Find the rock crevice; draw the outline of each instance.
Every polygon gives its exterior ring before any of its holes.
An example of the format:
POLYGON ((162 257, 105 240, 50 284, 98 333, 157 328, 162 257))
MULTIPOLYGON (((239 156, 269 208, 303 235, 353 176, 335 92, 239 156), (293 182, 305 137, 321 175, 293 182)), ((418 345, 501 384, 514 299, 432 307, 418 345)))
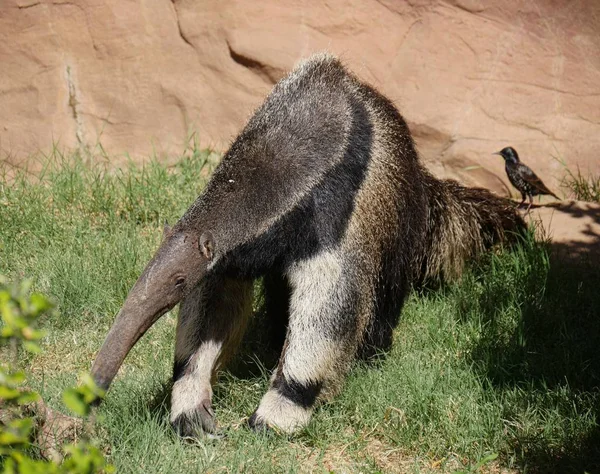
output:
POLYGON ((75 124, 75 136, 77 143, 79 149, 87 149, 87 146, 85 138, 85 131, 82 117, 79 111, 79 101, 77 95, 77 90, 71 66, 67 65, 65 69, 65 75, 67 83, 68 95, 68 106, 75 124))

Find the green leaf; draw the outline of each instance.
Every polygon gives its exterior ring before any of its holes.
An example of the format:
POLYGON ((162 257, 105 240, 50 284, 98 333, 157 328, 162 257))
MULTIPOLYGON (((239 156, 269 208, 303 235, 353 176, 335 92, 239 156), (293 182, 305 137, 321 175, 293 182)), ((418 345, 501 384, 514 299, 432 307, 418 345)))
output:
POLYGON ((30 340, 38 340, 46 336, 46 331, 36 330, 29 326, 28 326, 24 328, 23 328, 21 332, 25 339, 30 340))
POLYGON ((30 418, 24 418, 22 419, 18 419, 11 421, 8 425, 10 429, 19 431, 25 433, 29 433, 33 427, 33 420, 30 418))
POLYGON ((53 305, 45 296, 39 293, 33 293, 30 297, 31 306, 35 315, 42 313, 51 309, 53 305))
MULTIPOLYGON (((32 418, 26 417, 13 420, 0 426, 0 473, 5 474, 21 473, 30 474, 74 473, 114 472, 113 466, 107 465, 100 449, 88 443, 80 443, 64 450, 67 456, 61 464, 32 458, 28 449, 34 424, 32 418)), ((32 282, 28 280, 9 285, 6 279, 0 274, 0 337, 17 343, 22 348, 32 353, 39 353, 41 349, 37 341, 45 336, 45 331, 36 329, 35 323, 39 316, 53 307, 52 301, 40 293, 29 294, 32 282)), ((5 365, 0 365, 0 402, 23 405, 38 401, 41 397, 36 392, 17 389, 26 381, 26 372, 15 371, 10 363, 5 365)), ((90 403, 104 395, 104 391, 97 387, 89 373, 81 376, 81 385, 67 390, 63 393, 63 402, 75 415, 86 416, 91 411, 90 403)))
POLYGON ((37 354, 41 353, 41 349, 39 345, 36 343, 32 341, 24 341, 23 343, 23 347, 29 352, 33 354, 37 354))
POLYGON ((35 402, 41 399, 40 395, 38 393, 34 392, 22 392, 18 398, 16 399, 16 403, 20 405, 24 405, 35 402))
POLYGON ((0 307, 2 318, 7 325, 12 326, 16 323, 16 316, 13 310, 12 305, 8 302, 7 302, 0 307))
POLYGON ((17 463, 14 459, 8 458, 5 463, 4 468, 3 474, 17 474, 19 471, 17 464, 17 463))
POLYGON ((26 379, 26 375, 23 371, 7 372, 0 372, 0 383, 4 385, 15 386, 21 385, 26 379))
POLYGON ((24 418, 11 421, 6 426, 5 430, 0 432, 0 445, 24 444, 28 443, 29 435, 33 427, 33 421, 29 418, 24 418))
POLYGON ((5 386, 0 386, 0 399, 9 400, 13 400, 17 398, 20 394, 20 391, 16 389, 5 386))
POLYGON ((85 373, 80 376, 81 384, 81 389, 85 389, 85 398, 87 403, 91 403, 100 398, 104 398, 105 394, 105 390, 99 387, 95 382, 89 373, 85 373))
POLYGON ((97 447, 90 444, 78 443, 65 446, 65 452, 67 456, 64 462, 61 466, 61 472, 79 472, 84 473, 101 472, 111 473, 115 471, 113 466, 107 465, 101 452, 97 447))
MULTIPOLYGON (((15 456, 15 452, 11 455, 16 460, 18 468, 14 473, 35 474, 50 474, 58 472, 58 466, 54 463, 42 460, 37 460, 24 456, 15 456)), ((70 471, 70 473, 81 472, 83 471, 70 471)))
POLYGON ((77 389, 71 388, 63 391, 63 402, 71 411, 77 415, 82 416, 86 416, 90 411, 89 405, 85 402, 84 397, 77 389))
POLYGON ((23 437, 23 436, 17 433, 13 433, 9 431, 0 432, 0 445, 7 445, 22 444, 28 441, 27 437, 23 437))

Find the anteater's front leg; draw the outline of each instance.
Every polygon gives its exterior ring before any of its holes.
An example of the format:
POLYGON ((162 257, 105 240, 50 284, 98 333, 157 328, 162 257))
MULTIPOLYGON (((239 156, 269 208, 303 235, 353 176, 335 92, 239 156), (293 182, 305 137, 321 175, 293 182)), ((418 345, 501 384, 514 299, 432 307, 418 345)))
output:
POLYGON ((342 268, 344 263, 334 252, 324 252, 318 256, 294 265, 288 272, 291 289, 290 311, 287 335, 278 366, 271 379, 270 388, 263 397, 257 409, 249 419, 249 425, 256 430, 269 426, 287 432, 292 432, 306 426, 310 419, 317 400, 329 397, 337 392, 356 352, 358 336, 362 331, 360 312, 360 295, 356 290, 354 281, 342 268))
POLYGON ((197 436, 215 431, 215 421, 211 405, 212 399, 212 385, 217 371, 235 351, 242 337, 252 310, 252 282, 212 277, 205 280, 188 296, 181 303, 177 328, 171 411, 171 423, 180 436, 197 436))

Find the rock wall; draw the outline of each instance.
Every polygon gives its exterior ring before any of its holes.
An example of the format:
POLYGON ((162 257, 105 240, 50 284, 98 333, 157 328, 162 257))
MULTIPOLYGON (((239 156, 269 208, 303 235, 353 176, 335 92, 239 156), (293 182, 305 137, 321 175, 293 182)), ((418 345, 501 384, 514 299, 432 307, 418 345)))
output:
POLYGON ((596 0, 565 1, 555 0, 331 0, 327 1, 143 0, 1 0, 0 7, 0 157, 16 166, 53 147, 83 149, 98 160, 106 156, 117 166, 128 157, 138 161, 152 155, 172 160, 192 141, 223 150, 275 82, 302 57, 325 48, 339 55, 355 72, 395 101, 408 121, 424 160, 437 175, 456 177, 469 184, 480 184, 506 194, 508 188, 501 158, 490 154, 511 144, 555 191, 563 172, 559 159, 585 172, 600 173, 600 3, 596 0))

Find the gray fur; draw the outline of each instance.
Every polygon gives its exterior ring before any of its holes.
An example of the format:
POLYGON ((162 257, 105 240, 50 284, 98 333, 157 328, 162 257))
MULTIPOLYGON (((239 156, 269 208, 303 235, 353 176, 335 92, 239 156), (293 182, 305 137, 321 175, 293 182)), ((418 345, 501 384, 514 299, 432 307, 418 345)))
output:
POLYGON ((235 349, 244 331, 251 306, 251 281, 262 276, 285 283, 291 294, 271 300, 283 300, 288 306, 275 315, 287 328, 286 339, 269 388, 249 422, 256 429, 271 426, 290 432, 306 426, 317 402, 337 394, 349 367, 358 356, 364 357, 388 349, 405 298, 412 284, 428 278, 454 277, 461 273, 465 261, 524 226, 522 221, 507 202, 483 190, 470 190, 453 182, 436 180, 421 166, 406 123, 391 102, 350 74, 336 58, 323 53, 306 60, 278 83, 227 152, 203 193, 173 228, 166 230, 163 244, 131 292, 115 324, 119 331, 111 330, 94 365, 94 375, 106 388, 129 350, 144 330, 165 310, 182 300, 177 333, 172 422, 180 434, 185 436, 215 429, 211 404, 213 375, 235 349), (116 346, 118 357, 111 355, 116 346))

